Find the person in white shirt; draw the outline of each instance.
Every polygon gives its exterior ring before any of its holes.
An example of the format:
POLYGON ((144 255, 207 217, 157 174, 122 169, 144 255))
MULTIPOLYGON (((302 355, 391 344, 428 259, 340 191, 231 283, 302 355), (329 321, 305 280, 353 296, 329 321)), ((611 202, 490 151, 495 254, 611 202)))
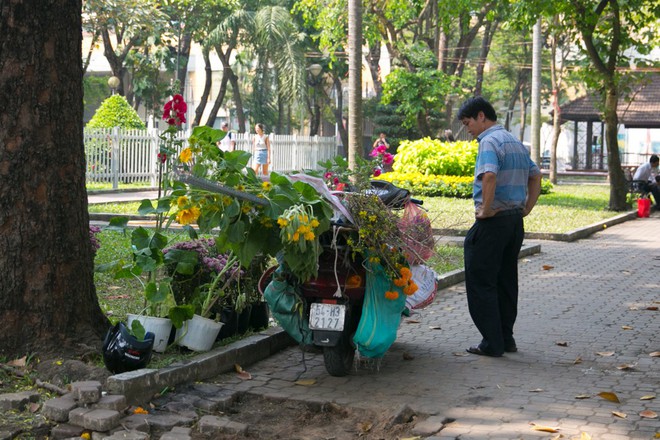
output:
POLYGON ((253 141, 253 166, 254 170, 257 175, 262 174, 268 176, 268 170, 271 159, 271 147, 269 138, 264 131, 264 125, 258 122, 255 126, 255 135, 253 141))
POLYGON ((233 133, 229 131, 228 123, 223 121, 221 128, 226 134, 218 143, 219 148, 225 152, 234 151, 236 144, 233 133))
POLYGON ((656 210, 659 206, 660 202, 660 179, 659 168, 660 160, 657 155, 653 154, 650 158, 649 162, 645 163, 638 167, 633 177, 633 180, 644 181, 642 188, 646 193, 650 192, 653 196, 656 210))

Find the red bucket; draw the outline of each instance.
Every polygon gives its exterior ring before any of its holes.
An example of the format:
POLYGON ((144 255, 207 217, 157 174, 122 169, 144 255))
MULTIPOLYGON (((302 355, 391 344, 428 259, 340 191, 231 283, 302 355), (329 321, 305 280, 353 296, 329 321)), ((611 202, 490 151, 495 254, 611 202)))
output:
POLYGON ((637 200, 637 202, 638 207, 637 212, 638 217, 642 218, 650 216, 650 212, 651 202, 649 198, 641 198, 637 200))

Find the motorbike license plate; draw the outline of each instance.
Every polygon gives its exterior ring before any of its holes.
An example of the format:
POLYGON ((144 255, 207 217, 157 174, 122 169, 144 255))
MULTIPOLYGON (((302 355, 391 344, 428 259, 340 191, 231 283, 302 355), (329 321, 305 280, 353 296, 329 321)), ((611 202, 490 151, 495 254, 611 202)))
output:
POLYGON ((310 329, 315 330, 319 330, 342 331, 344 327, 345 309, 345 305, 336 304, 312 303, 310 308, 309 325, 310 329))

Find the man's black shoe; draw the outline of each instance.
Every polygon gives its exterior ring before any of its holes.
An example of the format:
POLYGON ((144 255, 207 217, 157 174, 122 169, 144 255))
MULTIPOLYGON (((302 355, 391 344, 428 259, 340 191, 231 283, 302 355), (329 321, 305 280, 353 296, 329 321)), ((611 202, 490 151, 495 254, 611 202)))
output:
POLYGON ((505 345, 504 351, 508 353, 513 353, 518 351, 517 346, 514 344, 506 346, 505 345))
POLYGON ((490 353, 483 350, 477 345, 468 348, 465 350, 469 353, 479 355, 493 357, 502 357, 502 353, 498 355, 490 353))

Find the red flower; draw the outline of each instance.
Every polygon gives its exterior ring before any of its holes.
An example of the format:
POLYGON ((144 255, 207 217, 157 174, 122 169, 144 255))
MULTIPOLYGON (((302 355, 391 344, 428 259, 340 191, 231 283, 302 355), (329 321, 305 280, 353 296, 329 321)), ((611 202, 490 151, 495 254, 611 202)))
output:
POLYGON ((172 99, 165 104, 163 110, 163 119, 166 120, 169 125, 180 125, 186 122, 186 118, 185 116, 187 109, 187 105, 180 94, 177 94, 172 97, 172 99))
POLYGON ((374 168, 373 171, 373 176, 376 177, 380 176, 382 172, 380 168, 374 168))

